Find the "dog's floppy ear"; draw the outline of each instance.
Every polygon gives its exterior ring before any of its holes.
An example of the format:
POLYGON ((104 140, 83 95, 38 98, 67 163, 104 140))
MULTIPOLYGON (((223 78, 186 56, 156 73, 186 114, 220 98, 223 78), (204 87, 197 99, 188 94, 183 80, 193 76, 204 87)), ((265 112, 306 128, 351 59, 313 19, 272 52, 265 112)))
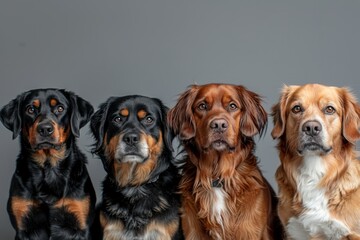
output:
POLYGON ((13 132, 13 139, 15 139, 20 133, 22 126, 22 119, 20 111, 20 107, 22 99, 23 99, 23 95, 19 95, 19 96, 11 101, 1 109, 0 114, 0 119, 6 128, 13 132))
POLYGON ((244 114, 240 122, 240 131, 246 136, 251 137, 257 134, 262 135, 267 126, 267 114, 265 110, 261 104, 261 97, 257 94, 253 92, 248 90, 242 86, 236 86, 237 91, 239 96, 239 99, 243 108, 244 114))
POLYGON ((153 100, 155 100, 160 107, 160 119, 163 125, 163 134, 164 142, 167 148, 173 151, 172 142, 174 138, 174 133, 172 132, 168 123, 167 114, 169 110, 169 108, 162 103, 162 101, 156 98, 153 98, 153 100))
POLYGON ((355 144, 356 140, 360 139, 360 105, 357 103, 355 98, 348 89, 344 88, 341 89, 342 93, 342 98, 344 111, 343 118, 343 135, 347 141, 348 141, 355 144))
POLYGON ((171 128, 175 135, 178 135, 180 140, 188 140, 194 137, 196 133, 196 128, 193 117, 192 106, 199 88, 195 85, 191 85, 185 92, 181 94, 175 106, 169 111, 167 116, 168 122, 171 128))
POLYGON ((87 101, 71 92, 64 91, 68 96, 71 104, 72 110, 70 118, 70 124, 72 132, 75 137, 79 137, 80 135, 80 129, 88 123, 92 114, 93 114, 94 110, 93 106, 87 101))
POLYGON ((274 139, 281 137, 284 134, 286 122, 286 115, 285 117, 286 110, 286 106, 291 94, 297 86, 287 86, 285 85, 282 90, 282 92, 280 97, 279 102, 272 106, 272 111, 271 116, 273 117, 273 121, 274 125, 271 135, 274 139))
POLYGON ((90 125, 90 127, 92 134, 96 141, 96 143, 92 152, 95 153, 100 151, 103 144, 105 125, 106 120, 109 107, 114 98, 115 97, 111 97, 105 102, 100 105, 98 110, 95 112, 91 118, 90 125))

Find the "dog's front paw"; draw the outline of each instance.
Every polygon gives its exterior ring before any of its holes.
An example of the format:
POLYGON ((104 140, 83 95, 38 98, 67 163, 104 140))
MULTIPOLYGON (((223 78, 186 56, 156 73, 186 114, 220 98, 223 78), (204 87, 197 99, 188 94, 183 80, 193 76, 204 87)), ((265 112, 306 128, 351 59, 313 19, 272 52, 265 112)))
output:
POLYGON ((53 240, 88 240, 89 238, 89 234, 87 230, 83 230, 79 229, 75 226, 74 227, 66 226, 68 227, 56 228, 52 227, 52 234, 50 239, 53 240))
POLYGON ((34 230, 34 229, 31 231, 20 231, 16 233, 15 240, 48 240, 49 238, 49 236, 46 230, 44 229, 34 230))
POLYGON ((336 220, 331 220, 323 227, 324 235, 328 238, 326 239, 333 240, 341 239, 344 237, 350 234, 350 231, 343 223, 336 220))

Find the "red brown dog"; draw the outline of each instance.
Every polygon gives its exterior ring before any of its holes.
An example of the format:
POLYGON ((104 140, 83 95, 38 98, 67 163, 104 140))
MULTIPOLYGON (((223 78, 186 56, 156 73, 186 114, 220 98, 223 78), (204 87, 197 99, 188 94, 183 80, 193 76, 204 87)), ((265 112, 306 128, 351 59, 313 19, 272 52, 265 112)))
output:
POLYGON ((274 192, 263 176, 257 164, 257 159, 254 154, 255 143, 253 137, 258 134, 262 135, 267 123, 267 114, 262 106, 260 97, 242 86, 219 84, 210 84, 206 85, 193 85, 181 95, 175 107, 170 110, 168 117, 170 125, 175 133, 179 138, 187 154, 183 168, 183 174, 180 185, 180 189, 182 196, 182 225, 186 239, 281 239, 282 230, 278 228, 280 224, 275 215, 276 200, 274 192))

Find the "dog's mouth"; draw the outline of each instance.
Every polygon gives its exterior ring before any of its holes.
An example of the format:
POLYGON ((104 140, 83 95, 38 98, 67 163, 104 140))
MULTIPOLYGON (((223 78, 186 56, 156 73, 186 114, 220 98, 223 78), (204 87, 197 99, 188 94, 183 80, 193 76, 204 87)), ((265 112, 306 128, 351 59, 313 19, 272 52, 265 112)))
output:
POLYGON ((314 142, 309 142, 311 143, 306 143, 301 146, 298 150, 298 152, 301 156, 302 155, 306 152, 317 153, 321 153, 326 154, 330 152, 331 152, 332 148, 330 147, 326 147, 318 143, 314 142))
POLYGON ((146 161, 150 156, 150 150, 148 144, 144 141, 140 141, 137 143, 129 144, 122 140, 120 140, 119 144, 116 149, 115 154, 115 158, 118 161, 123 163, 127 162, 134 163, 142 163, 146 161))
POLYGON ((127 154, 122 156, 119 160, 119 161, 124 163, 127 162, 134 162, 141 163, 145 161, 147 159, 145 158, 139 154, 135 153, 127 153, 127 154))
POLYGON ((227 148, 228 148, 228 143, 226 141, 219 139, 220 140, 216 140, 211 144, 214 149, 219 150, 223 150, 227 148))
POLYGON ((63 144, 56 144, 49 142, 44 142, 36 144, 33 148, 35 151, 42 150, 52 149, 59 150, 63 147, 63 144))
POLYGON ((205 150, 209 150, 211 148, 217 151, 232 151, 235 149, 228 143, 229 142, 223 139, 224 138, 220 138, 210 142, 210 143, 206 148, 205 146, 205 150))

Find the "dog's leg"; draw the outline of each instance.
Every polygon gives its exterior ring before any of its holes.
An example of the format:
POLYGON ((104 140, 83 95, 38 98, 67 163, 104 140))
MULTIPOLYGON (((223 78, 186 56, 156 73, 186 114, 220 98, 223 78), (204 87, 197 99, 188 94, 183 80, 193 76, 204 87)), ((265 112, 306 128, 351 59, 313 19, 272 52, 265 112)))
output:
POLYGON ((342 238, 342 240, 360 240, 360 235, 356 234, 351 234, 346 237, 342 238))
POLYGON ((52 239, 57 239, 62 240, 67 239, 82 240, 89 239, 89 225, 88 221, 89 213, 91 209, 90 202, 90 197, 86 197, 82 199, 77 199, 65 198, 60 200, 52 207, 50 211, 50 215, 51 231, 52 239))
POLYGON ((20 239, 18 240, 27 239, 34 239, 45 240, 49 239, 49 234, 48 229, 46 209, 45 209, 36 201, 32 199, 24 198, 16 196, 11 196, 8 201, 8 211, 10 218, 12 224, 16 231, 16 235, 15 239, 20 239))
POLYGON ((195 206, 191 202, 191 200, 187 199, 183 200, 182 213, 181 220, 182 218, 182 226, 184 233, 185 239, 190 240, 206 239, 210 239, 210 236, 205 233, 201 224, 199 221, 197 213, 195 206))
POLYGON ((173 236, 175 236, 177 231, 179 227, 179 223, 178 219, 173 219, 175 220, 165 223, 161 223, 154 221, 149 224, 145 232, 144 237, 145 240, 169 240, 173 239, 173 236))

